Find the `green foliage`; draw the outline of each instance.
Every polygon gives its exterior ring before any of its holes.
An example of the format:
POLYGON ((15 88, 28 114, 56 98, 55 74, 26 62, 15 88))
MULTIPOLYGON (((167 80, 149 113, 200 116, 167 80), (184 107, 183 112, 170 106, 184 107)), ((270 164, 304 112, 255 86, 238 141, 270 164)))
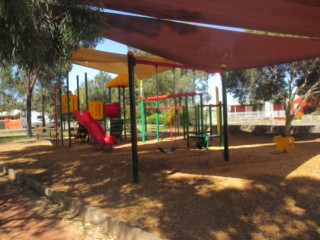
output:
POLYGON ((32 136, 31 125, 31 101, 34 87, 36 82, 44 69, 52 68, 65 65, 73 52, 80 46, 94 46, 100 41, 102 34, 105 29, 105 20, 101 14, 99 9, 90 4, 90 1, 80 0, 74 0, 62 1, 50 0, 46 1, 40 0, 26 0, 20 1, 0 0, 0 63, 2 66, 7 63, 20 69, 24 76, 26 81, 25 86, 28 136, 32 136))
MULTIPOLYGON (((143 96, 145 97, 175 94, 189 92, 202 92, 207 93, 208 85, 208 78, 207 73, 200 71, 195 71, 179 69, 174 69, 174 70, 161 73, 147 80, 143 81, 143 96)), ((176 106, 180 105, 179 99, 168 99, 159 102, 160 107, 165 107, 176 106)), ((204 94, 204 101, 207 102, 211 98, 210 94, 204 94)), ((183 102, 180 104, 184 104, 183 102)))
MULTIPOLYGON (((169 126, 170 124, 170 122, 169 111, 161 111, 161 113, 159 113, 159 125, 169 126)), ((147 123, 150 124, 156 124, 156 113, 153 113, 153 114, 147 117, 147 123)))
MULTIPOLYGON (((91 101, 105 101, 108 95, 108 90, 106 87, 106 83, 110 81, 112 79, 110 75, 106 73, 102 72, 99 72, 99 74, 95 76, 93 80, 88 80, 88 90, 87 88, 88 94, 88 100, 91 101)), ((86 99, 85 85, 84 81, 81 85, 79 90, 80 94, 80 109, 82 110, 86 109, 85 103, 86 99)))
POLYGON ((283 101, 287 98, 286 83, 286 70, 283 64, 278 66, 270 66, 262 68, 256 69, 242 70, 231 72, 227 72, 226 76, 227 82, 227 91, 232 94, 234 98, 238 99, 241 104, 245 104, 260 105, 267 101, 271 100, 277 102, 283 101))
POLYGON ((22 79, 20 74, 17 70, 10 66, 6 66, 4 67, 0 67, 0 111, 9 111, 15 109, 20 109, 24 111, 25 107, 23 103, 24 97, 23 98, 24 93, 23 89, 24 87, 22 79))
POLYGON ((79 1, 74 0, 57 2, 53 0, 49 1, 35 0, 14 1, 8 0, 0 0, 0 23, 1 27, 0 32, 0 59, 5 59, 23 69, 32 72, 46 65, 50 66, 54 65, 58 62, 67 61, 72 53, 79 45, 88 46, 93 46, 97 44, 100 39, 103 27, 104 20, 99 13, 99 9, 88 6, 78 5, 79 1))
POLYGON ((239 102, 252 104, 257 103, 262 103, 266 101, 283 102, 290 100, 291 101, 296 94, 305 94, 310 88, 314 84, 319 80, 319 59, 297 62, 289 64, 285 64, 254 69, 229 72, 226 75, 228 92, 230 92, 239 102))
POLYGON ((156 124, 156 114, 155 113, 147 117, 147 123, 152 124, 156 124))
POLYGON ((61 66, 57 65, 50 68, 46 67, 42 69, 39 75, 38 80, 35 85, 35 92, 32 99, 33 105, 31 109, 40 112, 46 112, 53 116, 54 112, 54 107, 55 103, 54 94, 54 88, 60 84, 63 80, 69 67, 67 64, 61 66))
POLYGON ((300 106, 299 104, 294 111, 291 111, 291 107, 294 100, 297 95, 302 96, 307 99, 311 96, 316 97, 320 89, 320 58, 310 60, 306 60, 304 61, 265 67, 256 69, 228 72, 226 75, 227 87, 229 92, 242 103, 258 105, 266 101, 282 102, 284 104, 286 112, 286 130, 289 131, 284 134, 289 136, 291 123, 296 113, 300 106))
POLYGON ((319 84, 320 78, 320 58, 316 58, 318 59, 311 60, 307 60, 300 62, 300 63, 297 70, 297 80, 296 85, 298 88, 298 94, 301 95, 305 95, 308 91, 312 90, 312 95, 313 99, 319 102, 320 96, 320 88, 319 84))

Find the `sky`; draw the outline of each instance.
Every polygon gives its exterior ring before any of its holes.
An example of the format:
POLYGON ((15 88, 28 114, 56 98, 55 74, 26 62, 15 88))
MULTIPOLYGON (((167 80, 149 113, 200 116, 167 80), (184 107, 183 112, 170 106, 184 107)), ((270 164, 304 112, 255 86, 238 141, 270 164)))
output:
MULTIPOLYGON (((76 80, 78 75, 80 84, 84 81, 85 73, 87 73, 88 80, 93 79, 100 71, 90 68, 84 67, 79 65, 73 64, 72 69, 69 74, 69 80, 70 90, 74 93, 76 93, 76 80)), ((96 50, 104 51, 114 53, 127 54, 128 50, 127 46, 107 39, 104 39, 101 43, 97 45, 96 50)), ((221 79, 219 74, 214 74, 209 79, 209 87, 208 92, 212 95, 212 99, 209 103, 215 104, 216 100, 215 91, 215 87, 218 87, 219 91, 219 98, 222 102, 221 83, 221 79)), ((228 105, 235 104, 235 100, 228 94, 228 105)), ((113 78, 117 75, 109 73, 113 78)))

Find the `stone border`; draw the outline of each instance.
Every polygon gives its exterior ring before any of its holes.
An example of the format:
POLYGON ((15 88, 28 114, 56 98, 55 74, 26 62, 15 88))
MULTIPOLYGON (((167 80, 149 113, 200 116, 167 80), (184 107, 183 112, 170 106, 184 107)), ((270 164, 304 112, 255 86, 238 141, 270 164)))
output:
POLYGON ((113 235, 118 239, 123 240, 161 240, 160 238, 153 236, 149 233, 138 228, 133 227, 128 224, 121 221, 107 214, 102 212, 102 211, 82 202, 78 199, 69 197, 64 194, 60 192, 55 191, 32 179, 23 174, 11 169, 4 165, 5 164, 0 163, 0 170, 9 177, 9 179, 15 182, 24 184, 30 188, 40 194, 45 196, 53 202, 58 204, 66 210, 71 211, 75 216, 79 216, 84 222, 93 224, 100 227, 107 232, 113 235))

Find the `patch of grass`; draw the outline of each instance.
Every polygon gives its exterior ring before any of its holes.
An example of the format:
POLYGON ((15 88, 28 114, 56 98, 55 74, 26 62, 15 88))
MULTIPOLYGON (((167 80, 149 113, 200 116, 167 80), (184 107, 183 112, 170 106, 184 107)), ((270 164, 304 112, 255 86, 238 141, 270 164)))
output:
POLYGON ((19 135, 13 136, 1 136, 0 134, 0 143, 9 142, 14 141, 20 139, 25 139, 27 138, 24 134, 24 136, 19 135))

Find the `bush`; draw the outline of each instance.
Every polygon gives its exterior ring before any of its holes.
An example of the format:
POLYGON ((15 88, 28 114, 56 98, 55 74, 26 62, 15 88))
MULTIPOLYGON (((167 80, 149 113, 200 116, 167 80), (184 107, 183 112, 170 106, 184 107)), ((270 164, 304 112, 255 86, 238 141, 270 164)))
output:
MULTIPOLYGON (((159 124, 161 125, 168 126, 170 125, 169 112, 162 111, 159 115, 159 124)), ((150 124, 156 124, 156 113, 153 114, 147 117, 147 123, 150 124)))

